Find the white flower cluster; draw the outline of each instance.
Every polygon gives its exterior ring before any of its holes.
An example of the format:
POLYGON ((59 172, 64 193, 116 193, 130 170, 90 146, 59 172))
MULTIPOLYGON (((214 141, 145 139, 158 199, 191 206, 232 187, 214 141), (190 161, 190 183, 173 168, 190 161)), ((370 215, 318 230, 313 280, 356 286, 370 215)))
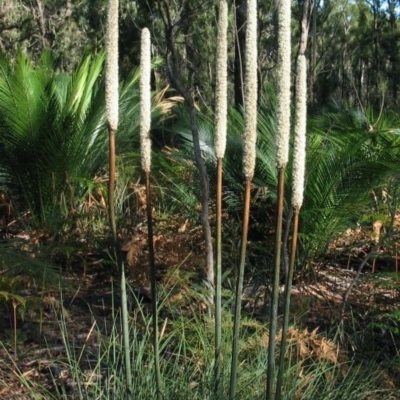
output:
POLYGON ((118 0, 110 0, 108 7, 107 32, 106 41, 107 56, 106 61, 106 113, 109 126, 112 130, 116 131, 118 126, 119 98, 118 88, 119 80, 118 57, 118 0))
POLYGON ((278 67, 279 71, 278 76, 278 91, 277 126, 276 146, 277 168, 284 168, 288 162, 289 148, 290 124, 290 105, 291 95, 290 91, 291 81, 291 0, 280 0, 278 8, 278 67))
POLYGON ((257 48, 257 0, 248 0, 247 5, 246 49, 245 85, 244 103, 245 107, 245 123, 244 138, 243 161, 243 171, 246 179, 250 180, 253 178, 256 159, 256 146, 257 124, 257 61, 258 57, 257 48))
POLYGON ((151 142, 150 138, 151 118, 151 46, 150 33, 148 29, 144 28, 141 34, 141 44, 140 67, 140 129, 141 151, 141 156, 142 168, 144 172, 149 173, 151 168, 151 142))
POLYGON ((300 209, 302 205, 303 201, 305 167, 306 145, 306 129, 307 107, 307 63, 305 55, 299 55, 297 61, 296 93, 295 106, 296 104, 295 123, 294 155, 293 164, 293 179, 292 202, 293 207, 300 209))
POLYGON ((226 145, 227 115, 227 39, 228 17, 228 7, 226 1, 221 1, 220 6, 220 12, 218 26, 217 56, 216 85, 216 127, 215 152, 217 159, 222 159, 225 153, 226 145))

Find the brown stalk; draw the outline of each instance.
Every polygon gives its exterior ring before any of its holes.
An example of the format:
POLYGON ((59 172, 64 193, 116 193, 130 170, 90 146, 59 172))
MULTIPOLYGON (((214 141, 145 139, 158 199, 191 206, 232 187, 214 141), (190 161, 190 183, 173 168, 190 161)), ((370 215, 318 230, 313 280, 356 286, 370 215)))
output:
POLYGON ((108 199, 109 213, 110 225, 112 233, 112 238, 117 264, 118 273, 122 272, 121 271, 122 261, 120 245, 118 238, 117 232, 115 212, 115 175, 116 167, 115 144, 115 130, 109 126, 109 171, 108 194, 108 199))
POLYGON ((217 225, 216 230, 216 262, 215 285, 215 394, 219 393, 221 368, 220 362, 221 360, 221 333, 222 327, 221 304, 222 267, 222 184, 223 162, 223 158, 217 158, 217 186, 216 201, 217 205, 216 210, 216 221, 217 225))

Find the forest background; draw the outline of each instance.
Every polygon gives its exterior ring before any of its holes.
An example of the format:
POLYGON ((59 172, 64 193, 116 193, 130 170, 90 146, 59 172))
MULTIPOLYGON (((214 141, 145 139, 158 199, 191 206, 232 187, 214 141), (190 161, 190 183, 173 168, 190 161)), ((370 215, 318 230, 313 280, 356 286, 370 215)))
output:
MULTIPOLYGON (((400 315, 398 311, 399 283, 397 260, 397 213, 400 148, 400 122, 398 106, 400 40, 399 2, 395 1, 337 1, 311 2, 307 51, 308 111, 306 181, 295 282, 311 284, 311 296, 302 295, 296 303, 293 317, 299 327, 320 328, 324 335, 293 330, 291 340, 301 349, 293 352, 300 360, 286 377, 293 380, 293 392, 285 391, 286 398, 327 398, 325 393, 334 393, 333 398, 398 398, 400 315), (346 358, 343 365, 355 361, 358 369, 352 376, 341 363, 346 358), (300 379, 305 369, 311 372, 307 379, 300 379), (333 274, 336 280, 334 290, 329 286, 333 274), (340 289, 339 279, 346 281, 345 290, 340 289), (341 359, 331 356, 340 349, 341 359), (360 292, 351 291, 360 284, 360 292)), ((57 0, 3 0, 0 6, 1 85, 8 88, 0 93, 0 201, 2 266, 0 296, 9 315, 10 331, 3 338, 16 355, 36 338, 26 338, 22 325, 28 310, 48 310, 50 297, 35 287, 37 281, 57 281, 58 274, 96 277, 100 282, 87 284, 84 303, 96 302, 87 294, 105 284, 112 264, 106 207, 108 170, 103 68, 108 1, 104 0, 61 1, 57 0), (18 109, 20 124, 8 125, 10 115, 14 115, 18 109), (24 127, 31 125, 33 135, 25 135, 24 127), (55 105, 53 93, 61 99, 59 107, 55 105), (22 296, 28 284, 29 296, 22 296)), ((204 254, 207 247, 197 229, 201 224, 201 195, 203 188, 193 156, 193 114, 210 187, 208 202, 212 230, 215 180, 214 127, 218 1, 119 0, 120 125, 117 137, 117 172, 116 207, 120 236, 130 270, 127 275, 135 294, 142 297, 148 286, 144 220, 145 204, 139 152, 139 76, 141 29, 149 28, 152 39, 152 123, 154 195, 159 252, 156 261, 168 308, 193 311, 192 303, 210 305, 202 283, 208 272, 204 254), (182 267, 178 277, 171 272, 182 267)), ((276 198, 275 140, 278 66, 277 5, 273 2, 258 2, 258 67, 259 99, 257 163, 253 184, 245 299, 249 320, 244 322, 242 362, 265 347, 265 308, 254 300, 267 290, 272 271, 265 261, 273 258, 274 213, 276 198)), ((229 1, 228 62, 229 124, 224 173, 224 303, 229 310, 234 284, 234 264, 238 254, 243 184, 241 153, 244 121, 242 115, 245 50, 246 0, 229 1)), ((211 346, 208 328, 199 333, 199 323, 185 319, 190 366, 188 376, 175 369, 163 373, 173 378, 184 375, 183 383, 168 388, 170 394, 180 390, 182 398, 203 398, 208 389, 210 371, 197 365, 207 365, 211 346), (200 346, 193 337, 201 336, 200 346)), ((256 373, 242 371, 240 386, 241 398, 246 398, 249 384, 255 389, 251 398, 261 397, 263 360, 257 360, 256 373)), ((303 1, 292 3, 292 71, 299 47, 303 1)), ((289 162, 283 247, 284 276, 290 237, 290 204, 291 166, 289 162)), ((168 326, 162 353, 169 354, 181 346, 169 338, 177 336, 179 322, 168 326)), ((78 363, 68 371, 72 381, 85 381, 84 366, 78 363)), ((16 384, 5 374, 3 385, 7 397, 16 384)), ((149 382, 138 384, 148 398, 155 394, 149 382)), ((23 383, 31 390, 50 390, 35 383, 23 383)), ((68 381, 62 384, 75 394, 76 387, 68 381)), ((50 379, 57 388, 60 384, 58 375, 50 379)), ((21 365, 15 365, 21 377, 25 371, 21 365)), ((37 367, 40 377, 50 373, 37 367)), ((38 329, 40 338, 44 335, 41 322, 38 329)), ((100 361, 96 370, 104 377, 100 361)), ((69 333, 64 330, 63 337, 67 342, 69 333)), ((99 382, 95 390, 104 390, 99 382)))

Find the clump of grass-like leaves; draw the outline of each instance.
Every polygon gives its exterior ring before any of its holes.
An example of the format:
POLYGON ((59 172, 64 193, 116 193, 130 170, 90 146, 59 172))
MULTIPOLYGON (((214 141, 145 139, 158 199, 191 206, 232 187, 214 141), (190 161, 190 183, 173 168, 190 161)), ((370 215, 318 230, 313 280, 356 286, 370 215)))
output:
MULTIPOLYGON (((154 380, 154 360, 152 344, 152 318, 144 305, 138 305, 131 315, 129 327, 132 368, 132 382, 127 382, 125 374, 121 373, 124 364, 125 350, 121 333, 123 324, 118 312, 105 322, 93 314, 93 323, 81 339, 73 338, 76 328, 72 319, 59 318, 59 334, 63 350, 60 355, 50 360, 48 356, 43 357, 43 362, 18 364, 10 355, 8 360, 0 360, 1 371, 0 384, 4 388, 8 379, 4 371, 13 376, 17 375, 28 397, 34 399, 94 399, 105 400, 126 397, 127 387, 131 387, 132 397, 147 400, 156 398, 157 390, 154 380), (47 380, 38 379, 34 368, 47 370, 47 380)), ((288 342, 285 375, 286 384, 282 393, 282 399, 380 399, 389 399, 393 392, 380 386, 383 374, 372 365, 356 366, 346 362, 338 362, 338 347, 315 331, 301 330, 291 327, 288 332, 288 342)), ((163 395, 169 399, 196 399, 212 398, 214 391, 214 321, 208 316, 200 316, 193 312, 189 317, 179 313, 175 304, 174 309, 167 308, 164 302, 164 317, 160 334, 160 367, 164 382, 163 395)), ((236 397, 245 400, 265 399, 265 370, 267 361, 263 350, 269 341, 269 334, 264 324, 243 317, 240 338, 236 397)), ((225 313, 222 322, 221 351, 221 399, 226 398, 229 390, 230 354, 232 335, 232 314, 225 313)), ((46 354, 52 354, 52 347, 49 343, 46 354)), ((277 333, 277 345, 280 346, 280 333, 277 333)))

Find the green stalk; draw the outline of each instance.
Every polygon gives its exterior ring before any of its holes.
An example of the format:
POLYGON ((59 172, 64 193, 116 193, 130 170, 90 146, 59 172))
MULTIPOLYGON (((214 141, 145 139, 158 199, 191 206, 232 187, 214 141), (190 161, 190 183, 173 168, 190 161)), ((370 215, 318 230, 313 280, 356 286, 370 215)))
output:
POLYGON ((246 182, 244 197, 244 208, 242 224, 242 232, 240 252, 240 259, 238 275, 236 285, 235 300, 234 323, 234 327, 232 347, 231 372, 230 379, 230 384, 229 399, 232 400, 236 399, 237 377, 238 358, 239 348, 239 336, 241 316, 241 298, 243 290, 243 285, 246 254, 248 230, 249 225, 250 207, 251 179, 247 179, 246 182))
POLYGON ((217 158, 217 187, 216 200, 217 206, 216 249, 215 286, 215 338, 214 381, 214 394, 217 399, 221 396, 220 390, 221 370, 221 353, 222 309, 221 299, 222 273, 222 186, 223 162, 226 146, 227 116, 227 39, 228 17, 228 9, 226 1, 222 1, 220 5, 218 29, 217 55, 216 78, 216 119, 215 123, 216 127, 215 153, 217 158))
POLYGON ((125 277, 124 264, 122 264, 121 269, 121 301, 122 323, 123 334, 124 354, 126 370, 126 376, 127 388, 128 396, 132 396, 133 392, 132 383, 132 377, 130 349, 129 330, 129 324, 128 305, 126 287, 126 281, 125 277))
POLYGON ((285 286, 284 313, 284 318, 282 330, 279 364, 276 393, 275 400, 281 400, 281 392, 283 380, 284 364, 284 360, 286 349, 287 332, 289 323, 290 301, 293 278, 296 255, 297 245, 298 232, 299 216, 299 209, 297 206, 294 210, 293 235, 291 245, 291 249, 289 266, 288 275, 286 279, 285 286))
POLYGON ((279 295, 279 281, 281 261, 282 231, 283 214, 284 204, 284 191, 285 171, 285 167, 283 167, 278 170, 278 195, 276 228, 275 245, 275 260, 271 299, 270 314, 269 340, 268 347, 267 381, 266 400, 272 400, 273 396, 274 379, 275 371, 275 356, 277 321, 277 314, 279 295))
POLYGON ((151 190, 150 176, 151 170, 151 141, 150 137, 151 119, 151 46, 150 33, 148 29, 143 28, 141 38, 141 50, 140 67, 141 71, 140 86, 140 129, 141 151, 141 159, 142 169, 145 175, 146 185, 146 200, 149 253, 149 265, 151 286, 152 306, 153 347, 157 395, 157 399, 162 399, 162 389, 159 354, 158 325, 158 312, 157 308, 158 302, 157 296, 156 277, 154 246, 153 223, 152 211, 151 190))
POLYGON ((154 359, 155 365, 155 371, 157 395, 157 399, 162 399, 162 382, 160 368, 158 323, 158 305, 156 281, 155 255, 154 248, 153 222, 152 213, 151 189, 150 180, 150 173, 146 173, 146 198, 147 218, 148 234, 149 256, 150 275, 151 285, 152 307, 152 316, 153 338, 154 359))

